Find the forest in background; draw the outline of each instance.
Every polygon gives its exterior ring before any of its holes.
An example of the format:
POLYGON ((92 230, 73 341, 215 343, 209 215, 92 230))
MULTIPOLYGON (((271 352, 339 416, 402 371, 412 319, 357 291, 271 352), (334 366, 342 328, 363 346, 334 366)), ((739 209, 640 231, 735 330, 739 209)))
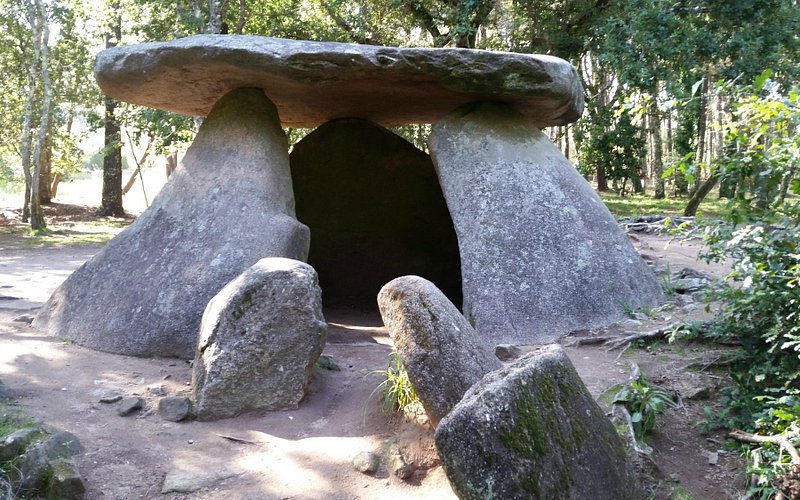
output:
MULTIPOLYGON (((729 200, 723 220, 693 230, 707 239, 706 259, 728 259, 734 270, 709 295, 721 305, 714 322, 681 326, 670 334, 672 339, 731 343, 741 346, 727 368, 734 383, 723 396, 720 411, 709 410, 706 425, 746 430, 759 438, 743 449, 750 457, 752 480, 749 493, 759 498, 800 495, 800 325, 800 82, 800 0, 363 0, 217 0, 201 1, 121 0, 0 0, 0 101, 0 186, 25 185, 24 218, 35 231, 46 229, 40 206, 51 199, 60 181, 80 171, 89 159, 104 171, 99 215, 123 216, 122 148, 129 148, 137 166, 159 156, 172 169, 196 131, 196 119, 118 102, 103 96, 93 80, 93 54, 105 47, 208 33, 253 34, 288 38, 397 46, 467 48, 556 55, 575 65, 585 87, 586 113, 577 123, 545 131, 586 178, 602 192, 681 200, 686 215, 694 215, 703 198, 718 197, 729 200), (81 151, 83 136, 90 130, 104 131, 105 145, 100 151, 81 151)), ((429 126, 402 126, 395 131, 424 149, 429 126)), ((291 130, 289 139, 296 142, 306 131, 291 130)))
MULTIPOLYGON (((217 0, 201 1, 117 0, 80 1, 70 0, 0 0, 0 68, 5 76, 0 83, 3 114, 0 119, 0 183, 22 182, 34 196, 25 195, 25 218, 34 228, 45 227, 38 205, 49 201, 60 180, 79 170, 91 158, 102 161, 105 176, 100 214, 122 215, 122 148, 139 149, 138 156, 162 156, 175 168, 177 151, 184 149, 195 133, 194 119, 105 99, 95 83, 91 69, 96 51, 119 44, 171 39, 201 33, 231 33, 396 46, 455 47, 556 55, 576 66, 586 90, 586 110, 580 122, 547 130, 552 139, 599 191, 647 194, 656 198, 679 197, 687 199, 686 215, 694 215, 700 201, 716 187, 722 197, 753 196, 775 184, 785 197, 794 174, 782 172, 775 179, 759 165, 722 169, 741 146, 734 137, 743 118, 739 105, 753 95, 754 83, 769 102, 787 97, 799 73, 800 0, 747 0, 732 2, 701 0, 368 0, 217 0), (104 130, 106 139, 101 151, 81 151, 81 136, 88 130, 104 130)), ((427 126, 408 126, 397 131, 424 149, 427 126)), ((767 134, 779 133, 771 122, 767 134)), ((293 131, 292 137, 299 138, 304 131, 293 131)))

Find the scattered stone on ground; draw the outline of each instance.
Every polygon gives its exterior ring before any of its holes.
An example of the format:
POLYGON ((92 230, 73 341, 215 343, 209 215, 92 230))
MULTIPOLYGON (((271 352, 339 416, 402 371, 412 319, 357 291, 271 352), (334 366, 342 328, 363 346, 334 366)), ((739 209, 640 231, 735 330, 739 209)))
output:
POLYGON ((381 315, 409 377, 431 423, 434 427, 459 402, 466 391, 487 373, 503 366, 483 338, 479 337, 469 323, 434 284, 419 276, 404 276, 395 279, 385 285, 378 294, 378 304, 381 315))
POLYGON ((498 359, 505 362, 510 360, 515 359, 520 356, 521 352, 520 348, 518 346, 511 344, 500 344, 495 347, 495 354, 498 359))
POLYGON ((225 93, 239 87, 261 88, 281 111, 281 119, 285 127, 313 128, 333 117, 351 117, 368 119, 385 126, 413 123, 432 123, 462 104, 480 100, 504 101, 514 105, 541 127, 566 124, 579 118, 583 110, 583 90, 575 68, 564 60, 550 56, 476 50, 383 47, 370 45, 290 40, 253 36, 206 36, 200 35, 170 41, 123 46, 101 52, 96 59, 95 76, 104 93, 119 100, 189 115, 205 115, 225 93))
POLYGON ((675 383, 674 388, 683 399, 690 400, 697 400, 708 399, 716 391, 718 383, 710 377, 701 373, 687 371, 681 374, 675 383))
POLYGON ((191 493, 207 487, 213 486, 221 481, 243 474, 242 471, 224 467, 212 467, 192 469, 186 469, 178 467, 167 471, 161 491, 162 494, 173 493, 191 493))
POLYGON ((32 323, 35 317, 33 315, 29 314, 23 314, 18 316, 17 316, 12 320, 15 322, 19 322, 23 323, 28 324, 32 323))
POLYGON ((169 397, 160 398, 158 405, 158 415, 165 420, 173 422, 178 422, 183 420, 190 416, 192 407, 190 399, 186 397, 174 396, 169 397))
POLYGON ((407 461, 400 446, 397 442, 390 440, 385 446, 385 454, 387 466, 391 474, 399 479, 406 480, 412 476, 416 469, 415 464, 412 462, 407 461))
POLYGON ((134 414, 138 412, 143 408, 144 404, 144 399, 140 397, 128 397, 122 399, 119 404, 117 408, 117 414, 122 417, 126 417, 134 414))
POLYGON ((120 394, 113 394, 115 395, 111 395, 103 396, 98 400, 100 403, 109 404, 115 403, 122 400, 123 396, 120 394))
POLYGON ((73 499, 82 498, 85 491, 85 486, 76 465, 71 458, 75 455, 83 453, 84 449, 76 436, 67 432, 58 432, 28 445, 23 453, 15 462, 17 470, 13 480, 15 487, 23 497, 39 497, 73 499))
POLYGON ((661 283, 641 258, 595 191, 552 143, 530 120, 508 105, 484 102, 462 106, 433 126, 429 145, 441 186, 451 214, 459 241, 464 296, 463 313, 480 335, 497 343, 543 343, 553 341, 575 329, 596 327, 625 317, 626 307, 655 306, 663 295, 661 283))
POLYGON ((206 119, 179 166, 145 212, 65 281, 53 294, 34 320, 35 328, 97 350, 136 356, 172 356, 189 359, 194 355, 201 316, 207 303, 223 286, 261 258, 268 256, 283 256, 303 260, 307 257, 309 237, 308 229, 294 218, 294 204, 285 132, 280 127, 275 106, 258 89, 241 89, 230 93, 220 100, 206 119))
POLYGON ((341 371, 340 365, 336 362, 332 356, 323 354, 319 358, 316 364, 320 369, 332 371, 341 371))
POLYGON ((154 384, 146 387, 147 391, 151 394, 157 396, 166 396, 167 392, 165 386, 162 384, 154 384))
POLYGON ((374 308, 376 291, 390 280, 402 275, 420 275, 433 282, 456 304, 461 303, 460 261, 456 234, 430 156, 396 134, 369 121, 354 119, 340 119, 326 123, 307 135, 293 147, 290 159, 298 219, 309 227, 312 235, 308 263, 319 273, 325 307, 374 308), (391 186, 393 189, 376 189, 376 186, 391 186))
POLYGON ((614 427, 594 401, 561 347, 553 344, 526 355, 512 364, 487 375, 469 391, 451 413, 441 421, 436 431, 436 445, 452 487, 460 498, 541 498, 630 500, 644 498, 628 460, 625 449, 614 427))
POLYGON ((321 293, 314 269, 306 263, 284 258, 266 258, 259 261, 222 289, 209 303, 203 317, 197 351, 193 366, 193 387, 196 417, 201 420, 212 420, 231 417, 253 409, 276 410, 296 408, 303 397, 315 364, 323 349, 327 333, 327 325, 322 313, 321 293))
POLYGON ((380 456, 370 451, 361 452, 353 458, 352 462, 355 469, 360 472, 369 474, 374 473, 379 469, 380 463, 380 456))

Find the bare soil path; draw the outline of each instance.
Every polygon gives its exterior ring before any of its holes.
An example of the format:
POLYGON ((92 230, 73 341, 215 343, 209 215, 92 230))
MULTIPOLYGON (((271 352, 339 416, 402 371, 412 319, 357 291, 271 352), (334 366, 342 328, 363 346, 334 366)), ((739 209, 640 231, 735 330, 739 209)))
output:
MULTIPOLYGON (((163 498, 219 499, 363 499, 454 498, 433 447, 431 430, 422 422, 409 422, 384 414, 373 391, 382 379, 375 371, 386 369, 392 345, 376 312, 325 311, 331 328, 326 351, 342 370, 317 370, 309 394, 297 411, 259 412, 216 422, 166 422, 155 411, 160 396, 189 394, 190 365, 184 360, 133 358, 97 352, 37 332, 14 318, 35 312, 59 283, 100 248, 100 244, 39 245, 21 242, 18 233, 0 231, 0 379, 12 390, 13 410, 77 435, 87 450, 77 460, 92 499, 163 498), (419 469, 409 482, 392 477, 384 463, 374 476, 355 472, 350 460, 362 450, 380 451, 388 440, 397 440, 419 469), (144 397, 147 409, 137 416, 119 417, 114 404, 99 403, 100 397, 113 392, 144 397)), ((682 491, 697 499, 739 498, 742 488, 742 464, 738 457, 721 451, 724 439, 720 434, 701 435, 697 426, 702 420, 703 408, 714 400, 684 400, 682 405, 658 418, 658 426, 649 443, 653 448, 652 460, 644 460, 656 498, 667 498, 682 491)), ((651 382, 684 395, 703 383, 713 392, 726 381, 725 374, 706 370, 696 374, 685 367, 693 361, 711 360, 718 355, 710 346, 660 343, 645 349, 609 352, 598 346, 576 346, 574 336, 562 341, 589 389, 597 398, 628 378, 630 360, 638 362, 651 382)), ((674 270, 690 267, 719 275, 724 270, 696 262, 698 243, 668 244, 667 237, 642 235, 635 239, 642 252, 674 270)), ((702 305, 692 304, 656 312, 611 327, 602 334, 619 334, 649 330, 684 317, 703 317, 702 305)))

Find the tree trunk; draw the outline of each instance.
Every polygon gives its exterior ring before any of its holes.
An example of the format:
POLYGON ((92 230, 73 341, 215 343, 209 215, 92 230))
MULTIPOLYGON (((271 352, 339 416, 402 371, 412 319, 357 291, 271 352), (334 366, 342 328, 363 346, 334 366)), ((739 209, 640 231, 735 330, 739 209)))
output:
POLYGON ((54 175, 52 183, 50 190, 51 196, 51 198, 56 198, 58 190, 58 187, 62 178, 62 174, 58 172, 57 171, 54 175))
POLYGON ((652 163, 654 183, 655 188, 654 195, 654 199, 663 199, 665 196, 665 183, 663 177, 663 147, 661 133, 661 120, 660 113, 658 109, 657 97, 655 94, 651 103, 650 114, 650 130, 653 143, 653 154, 652 163))
POLYGON ((709 176, 695 191, 688 202, 684 212, 684 216, 690 217, 695 215, 701 203, 716 185, 719 180, 719 176, 717 172, 712 172, 709 176))
MULTIPOLYGON (((137 176, 141 178, 144 187, 144 181, 141 172, 141 167, 146 161, 153 143, 154 141, 154 136, 149 136, 149 139, 141 158, 137 160, 135 157, 135 152, 133 152, 137 168, 131 175, 124 187, 122 191, 123 195, 127 194, 130 190, 135 182, 137 176)), ((129 134, 128 136, 132 151, 133 151, 133 144, 129 134)))
MULTIPOLYGON (((116 102, 111 97, 105 97, 105 141, 104 145, 103 178, 101 204, 97 215, 119 217, 125 216, 122 201, 122 164, 120 127, 115 115, 116 102)), ((115 13, 114 25, 110 27, 111 32, 106 34, 106 49, 116 46, 121 37, 121 19, 119 13, 119 3, 114 3, 112 7, 115 13)))
POLYGON ((53 196, 51 191, 52 177, 52 117, 49 117, 43 146, 42 147, 40 157, 41 169, 41 173, 39 177, 39 198, 41 204, 50 204, 53 196))
POLYGON ((166 166, 166 173, 168 179, 177 167, 177 153, 172 153, 168 155, 167 154, 165 168, 166 166))
POLYGON ((705 160, 706 154, 706 136, 708 112, 708 96, 710 76, 706 75, 703 81, 699 115, 697 125, 697 151, 695 159, 695 163, 697 166, 697 171, 695 175, 694 184, 692 188, 692 198, 700 187, 702 178, 702 169, 701 167, 705 160))
POLYGON ((50 85, 48 55, 49 27, 46 8, 40 0, 36 0, 35 5, 38 22, 41 26, 41 39, 39 53, 39 59, 43 91, 43 100, 41 114, 33 156, 34 166, 32 174, 30 193, 30 222, 32 230, 44 230, 46 226, 41 206, 39 188, 42 166, 43 148, 48 132, 52 99, 52 90, 50 85))
POLYGON ((32 140, 31 131, 33 119, 37 77, 36 77, 39 54, 42 27, 38 21, 34 4, 28 3, 27 14, 32 33, 33 56, 28 67, 27 79, 28 83, 25 112, 23 122, 21 146, 21 158, 22 168, 25 179, 25 188, 22 221, 27 223, 30 218, 30 203, 32 182, 31 163, 31 152, 32 140))

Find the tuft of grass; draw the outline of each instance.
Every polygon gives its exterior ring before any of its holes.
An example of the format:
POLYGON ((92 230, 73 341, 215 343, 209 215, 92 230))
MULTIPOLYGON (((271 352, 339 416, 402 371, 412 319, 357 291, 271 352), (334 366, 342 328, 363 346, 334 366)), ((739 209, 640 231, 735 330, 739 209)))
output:
POLYGON ((401 414, 405 416, 412 416, 421 414, 423 410, 419 399, 398 354, 394 351, 390 356, 390 361, 386 370, 379 370, 372 372, 383 375, 384 379, 372 392, 368 398, 368 402, 379 390, 381 394, 381 405, 384 412, 388 414, 401 414))

